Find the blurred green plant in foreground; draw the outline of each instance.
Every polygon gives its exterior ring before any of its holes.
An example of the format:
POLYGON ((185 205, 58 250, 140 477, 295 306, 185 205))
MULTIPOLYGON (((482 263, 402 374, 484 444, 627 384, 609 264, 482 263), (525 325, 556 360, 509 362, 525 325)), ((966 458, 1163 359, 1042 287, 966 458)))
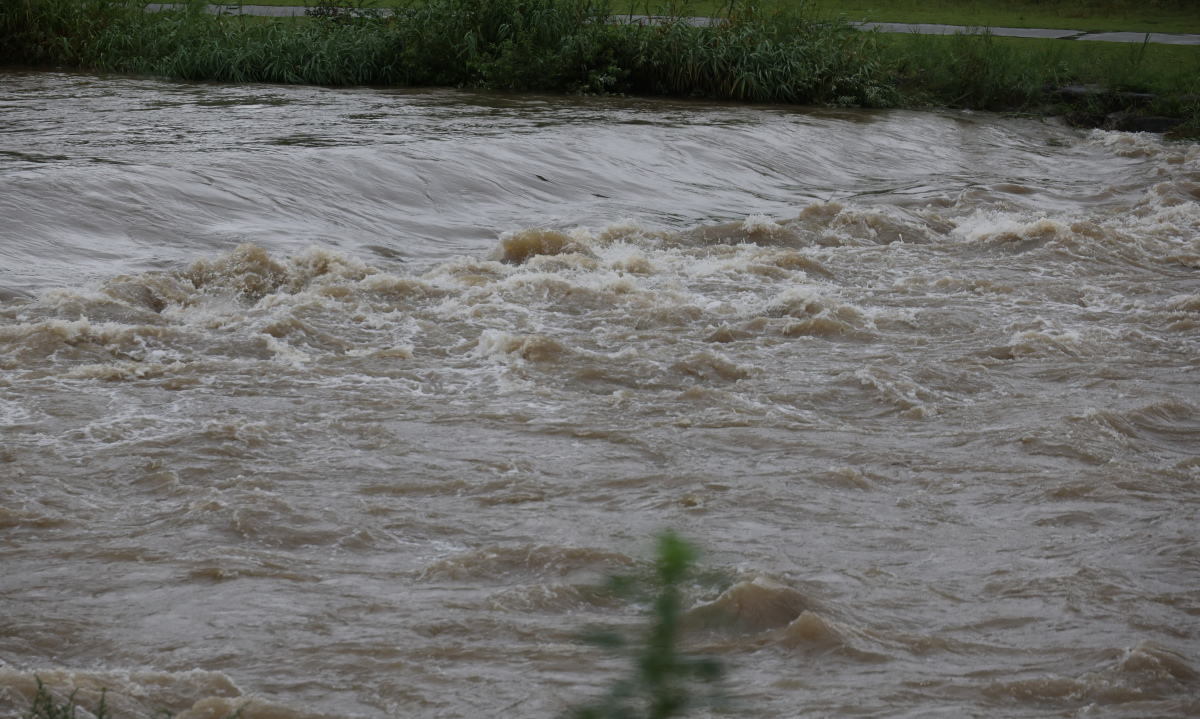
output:
MULTIPOLYGON (((45 687, 40 677, 34 675, 37 682, 37 688, 30 711, 21 719, 75 719, 77 706, 74 700, 78 690, 73 691, 64 703, 59 704, 45 687)), ((99 704, 92 714, 97 719, 112 719, 106 707, 106 691, 102 690, 99 704)))
POLYGON ((724 673, 724 666, 716 658, 691 656, 682 652, 680 645, 683 583, 690 576, 697 550, 672 532, 666 532, 658 538, 654 572, 650 577, 618 576, 608 579, 607 588, 614 593, 636 600, 648 600, 650 604, 650 623, 640 637, 632 641, 616 631, 598 631, 583 635, 585 641, 628 656, 633 664, 629 675, 617 681, 603 697, 570 713, 571 719, 663 719, 681 715, 698 704, 718 702, 721 697, 718 684, 724 673))

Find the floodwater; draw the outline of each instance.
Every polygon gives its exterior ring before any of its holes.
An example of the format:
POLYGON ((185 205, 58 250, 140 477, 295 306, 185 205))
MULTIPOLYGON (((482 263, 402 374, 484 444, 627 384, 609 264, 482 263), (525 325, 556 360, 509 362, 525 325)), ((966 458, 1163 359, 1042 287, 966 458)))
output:
POLYGON ((808 717, 1190 717, 1200 709, 1200 147, 1144 135, 1080 131, 999 115, 754 107, 679 101, 199 84, 73 74, 11 72, 0 77, 0 715, 28 710, 36 676, 91 709, 104 686, 113 717, 218 718, 246 704, 242 717, 552 717, 604 691, 626 665, 577 638, 589 625, 638 626, 645 605, 592 590, 609 572, 644 571, 657 533, 672 527, 703 549, 702 574, 687 586, 687 649, 726 662, 728 704, 697 716, 808 717))

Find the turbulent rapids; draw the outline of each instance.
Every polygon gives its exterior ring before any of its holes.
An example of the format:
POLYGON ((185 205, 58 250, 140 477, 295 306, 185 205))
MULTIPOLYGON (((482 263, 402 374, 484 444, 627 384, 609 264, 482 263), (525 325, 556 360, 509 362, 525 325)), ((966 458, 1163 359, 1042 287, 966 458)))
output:
POLYGON ((0 151, 0 617, 0 715, 27 711, 36 679, 92 708, 104 687, 114 717, 258 717, 552 717, 601 690, 618 665, 576 637, 588 625, 636 624, 644 607, 593 591, 605 573, 643 566, 653 533, 672 526, 704 548, 704 573, 688 591, 688 646, 726 660, 734 711, 751 716, 1186 717, 1200 710, 1200 148, 1143 135, 1079 131, 987 115, 788 110, 633 101, 176 85, 152 81, 32 73, 6 75, 0 151))

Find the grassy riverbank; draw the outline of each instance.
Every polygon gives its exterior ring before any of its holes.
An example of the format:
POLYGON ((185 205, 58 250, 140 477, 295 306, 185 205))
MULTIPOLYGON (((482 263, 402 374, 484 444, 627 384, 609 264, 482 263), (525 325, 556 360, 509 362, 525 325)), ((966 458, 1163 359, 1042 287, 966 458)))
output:
MULTIPOLYGON (((1117 31, 1183 33, 1200 33, 1200 6, 1190 0, 1152 0, 1136 3, 1129 0, 811 0, 770 0, 762 5, 768 10, 808 8, 821 17, 832 18, 841 16, 850 21, 929 23, 984 27, 1056 28, 1089 31, 1117 31)), ((614 12, 622 14, 658 14, 660 3, 641 0, 626 0, 613 5, 614 12)), ((701 0, 695 4, 698 14, 708 15, 721 10, 721 0, 701 0)), ((248 0, 247 5, 298 6, 306 4, 301 0, 248 0)), ((375 0, 374 6, 384 8, 410 6, 413 0, 375 0)), ((308 0, 309 5, 320 0, 308 0)))
MULTIPOLYGON (((1192 0, 851 0, 815 0, 818 11, 826 15, 843 15, 853 21, 924 23, 1001 27, 1057 28, 1090 31, 1119 31, 1185 33, 1200 33, 1200 5, 1192 0)), ((792 0, 779 0, 784 6, 792 0)))
POLYGON ((880 38, 837 24, 814 24, 795 13, 761 14, 752 11, 723 27, 699 28, 686 20, 692 8, 681 6, 675 20, 651 27, 612 23, 607 5, 581 0, 432 0, 383 18, 269 19, 205 15, 202 3, 192 2, 186 10, 149 14, 104 0, 2 0, 0 61, 29 64, 68 65, 179 78, 340 85, 447 85, 541 91, 691 95, 757 101, 875 106, 895 106, 900 98, 881 62, 880 38))
POLYGON ((1190 118, 1184 133, 1194 133, 1200 116, 1194 96, 1200 92, 1200 47, 1093 43, 998 38, 986 34, 948 37, 862 33, 838 21, 820 20, 812 8, 767 12, 752 3, 725 9, 726 21, 714 27, 694 27, 688 20, 696 9, 687 3, 674 6, 659 26, 612 23, 611 6, 584 0, 431 0, 385 17, 295 18, 279 19, 208 15, 199 1, 178 12, 151 13, 105 0, 0 0, 0 62, 58 67, 77 67, 196 80, 344 85, 441 85, 534 91, 690 96, 749 101, 865 107, 941 106, 1067 114, 1082 124, 1101 124, 1114 112, 1190 118), (1098 86, 1092 91, 1064 95, 1058 87, 1084 84, 1098 86))
POLYGON ((891 41, 884 51, 884 64, 902 80, 906 102, 983 108, 995 110, 1044 107, 1058 97, 1047 86, 1094 85, 1107 90, 1091 100, 1117 107, 1122 103, 1113 93, 1147 93, 1159 96, 1153 100, 1140 99, 1144 106, 1173 111, 1180 97, 1200 93, 1200 47, 1145 44, 1088 43, 975 35, 940 36, 934 35, 889 35, 891 41))

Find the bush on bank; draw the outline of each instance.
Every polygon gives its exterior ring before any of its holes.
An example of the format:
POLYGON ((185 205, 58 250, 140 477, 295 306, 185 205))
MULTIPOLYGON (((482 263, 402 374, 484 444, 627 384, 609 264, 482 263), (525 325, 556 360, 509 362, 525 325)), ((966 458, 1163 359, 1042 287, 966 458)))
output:
POLYGON ((272 19, 207 15, 203 1, 191 0, 182 10, 147 14, 142 7, 101 0, 0 0, 0 62, 70 66, 202 80, 350 85, 440 85, 595 93, 612 92, 705 96, 752 101, 890 106, 900 99, 880 61, 877 35, 858 33, 844 23, 817 23, 797 12, 762 14, 753 5, 739 6, 713 27, 698 27, 691 22, 691 7, 680 5, 654 25, 617 23, 606 0, 431 0, 376 17, 342 14, 323 19, 272 19))

